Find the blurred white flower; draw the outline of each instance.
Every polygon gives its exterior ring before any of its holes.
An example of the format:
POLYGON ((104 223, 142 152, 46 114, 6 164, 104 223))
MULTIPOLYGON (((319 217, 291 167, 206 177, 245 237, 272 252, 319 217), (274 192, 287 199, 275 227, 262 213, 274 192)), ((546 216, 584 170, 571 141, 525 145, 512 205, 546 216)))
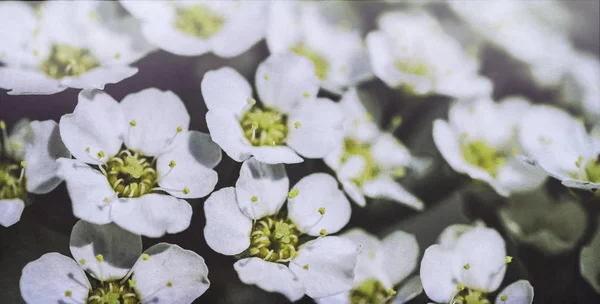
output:
POLYGON ((198 198, 206 196, 213 190, 218 178, 217 173, 212 169, 221 161, 221 152, 218 146, 212 142, 209 135, 195 131, 188 131, 190 117, 182 101, 172 92, 150 88, 128 95, 119 103, 102 91, 82 91, 79 95, 79 101, 73 113, 65 115, 60 119, 60 134, 67 148, 76 159, 59 158, 58 174, 66 180, 73 207, 73 212, 76 217, 95 224, 106 224, 112 222, 131 232, 151 237, 159 237, 166 233, 175 233, 185 230, 189 225, 193 208, 182 198, 198 198))
POLYGON ((559 91, 558 102, 574 107, 590 122, 596 122, 600 120, 600 85, 600 62, 597 57, 591 54, 580 52, 575 52, 570 57, 566 73, 561 81, 559 91))
POLYGON ((380 241, 377 237, 357 228, 349 231, 339 236, 352 240, 359 246, 359 254, 355 270, 354 286, 352 290, 329 297, 319 299, 315 302, 322 304, 337 304, 368 303, 379 304, 388 303, 399 304, 407 302, 422 293, 423 289, 418 276, 408 277, 416 268, 419 257, 419 248, 416 238, 411 234, 401 231, 395 231, 380 241))
POLYGON ((212 52, 221 57, 235 57, 245 52, 264 37, 267 16, 265 2, 259 1, 137 1, 121 0, 120 2, 128 11, 142 22, 142 31, 147 40, 161 49, 182 56, 197 56, 208 52, 212 52))
POLYGON ((70 240, 70 250, 74 260, 59 253, 48 253, 24 266, 20 282, 21 295, 27 304, 72 303, 102 304, 107 303, 167 303, 190 304, 209 288, 208 269, 202 257, 195 253, 175 245, 160 243, 149 248, 142 255, 142 242, 141 237, 123 230, 113 224, 103 225, 94 225, 79 220, 72 229, 70 240))
POLYGON ((418 210, 422 210, 424 206, 422 201, 407 191, 395 180, 404 177, 409 169, 422 172, 428 168, 428 161, 414 157, 406 147, 402 144, 389 132, 384 132, 380 130, 359 98, 356 89, 352 88, 344 94, 340 102, 344 119, 345 136, 340 144, 328 155, 324 159, 327 165, 335 171, 346 192, 352 200, 362 207, 366 205, 365 197, 388 199, 401 203, 418 210))
POLYGON ((527 100, 519 97, 508 97, 498 103, 485 99, 469 104, 465 103, 454 103, 449 110, 449 122, 439 119, 434 121, 433 136, 436 146, 444 158, 455 171, 467 174, 472 178, 486 182, 499 194, 506 197, 516 193, 530 191, 540 186, 545 180, 545 174, 538 169, 525 165, 516 158, 521 152, 517 137, 519 120, 524 120, 523 115, 531 105, 527 100))
POLYGON ((277 1, 270 4, 269 17, 269 22, 267 30, 267 44, 272 54, 287 52, 292 52, 310 59, 315 67, 315 72, 319 79, 322 87, 334 93, 340 94, 343 88, 352 85, 372 77, 367 50, 361 37, 359 30, 346 24, 334 24, 327 20, 321 7, 327 4, 314 2, 310 3, 297 1, 277 1))
POLYGON ((0 88, 8 89, 10 94, 53 94, 69 88, 90 89, 103 89, 107 83, 116 83, 137 73, 138 69, 129 65, 146 55, 152 48, 140 39, 139 26, 132 18, 118 17, 118 4, 107 2, 81 1, 55 1, 42 3, 36 8, 23 2, 0 2, 0 60, 5 66, 0 68, 0 88))
POLYGON ((28 198, 28 193, 44 194, 53 190, 61 181, 57 176, 56 160, 60 157, 70 157, 70 153, 61 141, 57 123, 51 120, 43 121, 31 121, 21 120, 13 127, 12 132, 8 134, 4 120, 0 122, 0 225, 7 227, 12 225, 19 221, 28 198))
MULTIPOLYGON (((420 275, 424 290, 428 297, 437 303, 491 303, 487 298, 487 294, 496 291, 504 278, 507 264, 511 262, 512 257, 506 255, 505 242, 496 230, 480 225, 473 226, 465 225, 451 225, 444 230, 440 236, 439 243, 428 247, 421 262, 420 275)), ((496 299, 495 304, 530 304, 533 300, 533 289, 528 281, 521 280, 511 284, 499 293, 496 299)))
MULTIPOLYGON (((580 253, 580 258, 579 262, 580 272, 585 280, 589 282, 592 287, 600 294, 600 261, 598 258, 600 255, 600 228, 597 229, 594 235, 587 245, 583 247, 580 253)), ((600 221, 600 218, 596 219, 600 221)))
POLYGON ((390 87, 395 88, 400 88, 410 93, 419 95, 434 94, 441 94, 464 99, 490 96, 493 84, 486 78, 478 75, 479 67, 478 61, 466 54, 459 43, 453 38, 445 33, 435 19, 423 11, 384 13, 378 20, 379 29, 368 34, 367 42, 372 68, 375 75, 390 87))
POLYGON ((240 74, 230 67, 225 67, 206 73, 201 84, 203 98, 209 111, 206 115, 207 124, 213 139, 231 158, 238 162, 246 160, 251 156, 262 162, 271 164, 284 163, 298 163, 304 161, 299 155, 309 158, 322 158, 334 149, 342 137, 342 114, 339 105, 326 98, 316 98, 319 87, 313 64, 307 59, 290 53, 284 53, 271 56, 259 65, 255 78, 259 102, 253 98, 251 86, 240 74))
POLYGON ((235 188, 227 187, 214 192, 206 201, 204 205, 206 220, 204 235, 208 245, 214 250, 225 255, 235 255, 239 260, 233 265, 241 281, 247 284, 254 284, 267 291, 282 293, 291 301, 296 301, 305 294, 313 298, 320 298, 351 290, 353 282, 358 249, 352 241, 338 237, 326 235, 340 230, 348 223, 351 211, 350 204, 342 192, 338 189, 336 180, 329 175, 322 173, 315 173, 302 178, 288 193, 289 181, 283 164, 268 165, 251 158, 242 164, 240 175, 235 188), (303 240, 307 237, 321 237, 304 243, 299 240, 301 236, 303 240), (287 214, 281 210, 287 198, 287 214))

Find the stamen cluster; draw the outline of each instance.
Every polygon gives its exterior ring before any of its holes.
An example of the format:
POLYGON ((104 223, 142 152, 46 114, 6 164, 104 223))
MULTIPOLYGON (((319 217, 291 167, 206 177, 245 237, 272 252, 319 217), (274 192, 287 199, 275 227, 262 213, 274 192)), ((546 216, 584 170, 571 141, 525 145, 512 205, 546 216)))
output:
POLYGON ((271 217, 266 217, 255 222, 250 235, 251 239, 251 245, 247 252, 252 256, 258 257, 266 261, 275 262, 289 262, 294 258, 297 252, 298 237, 301 233, 291 221, 286 219, 278 219, 271 217))
POLYGON ((138 197, 148 193, 155 187, 158 181, 158 177, 156 169, 156 158, 145 156, 138 152, 133 152, 125 149, 120 151, 117 155, 108 160, 106 164, 100 166, 108 181, 119 197, 127 197, 129 198, 138 197))

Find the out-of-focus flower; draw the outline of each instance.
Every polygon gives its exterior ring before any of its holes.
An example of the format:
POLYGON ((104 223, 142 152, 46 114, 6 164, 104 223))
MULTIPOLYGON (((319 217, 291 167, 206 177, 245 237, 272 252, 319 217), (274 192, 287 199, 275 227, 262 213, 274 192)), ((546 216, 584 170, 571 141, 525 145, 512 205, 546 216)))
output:
POLYGON ((235 188, 229 187, 218 190, 211 195, 204 204, 206 219, 204 235, 209 246, 214 250, 225 255, 235 255, 238 261, 233 265, 241 281, 247 284, 254 284, 267 291, 282 293, 291 301, 296 301, 305 294, 313 298, 325 297, 350 290, 353 285, 354 273, 358 252, 357 244, 345 238, 325 235, 337 232, 345 226, 349 220, 351 211, 350 204, 342 192, 338 189, 336 180, 329 175, 322 173, 315 173, 303 178, 288 192, 289 181, 283 164, 268 165, 251 158, 242 164, 240 175, 235 188), (287 198, 287 212, 281 210, 287 198), (320 237, 306 242, 306 237, 320 237))
POLYGON ((120 2, 128 11, 142 21, 142 32, 147 40, 161 49, 182 56, 197 56, 208 52, 212 52, 221 57, 233 57, 242 54, 264 37, 267 16, 265 2, 257 1, 135 1, 124 0, 120 2))
POLYGON ((486 182, 499 194, 503 196, 508 196, 512 194, 532 190, 540 186, 546 178, 542 171, 523 164, 515 157, 521 152, 517 138, 517 127, 527 109, 531 106, 528 101, 518 97, 509 97, 498 103, 485 99, 470 104, 462 103, 454 103, 449 110, 449 122, 439 119, 434 122, 433 133, 434 141, 438 149, 447 162, 455 171, 467 174, 472 178, 486 182))
POLYGON ((79 95, 79 101, 73 113, 65 115, 60 119, 60 134, 67 148, 76 159, 59 158, 58 174, 66 180, 75 216, 95 224, 106 224, 112 222, 131 232, 151 237, 159 237, 166 233, 175 233, 185 230, 189 225, 193 208, 182 198, 198 198, 206 196, 213 190, 218 178, 217 173, 212 169, 221 161, 221 149, 211 141, 210 136, 196 131, 188 131, 190 117, 183 103, 174 93, 150 88, 128 95, 119 103, 102 91, 82 91, 79 95))
POLYGON ((207 124, 213 139, 225 152, 229 157, 239 162, 253 156, 259 161, 272 164, 283 163, 298 163, 304 161, 298 154, 308 158, 323 158, 336 147, 343 135, 342 125, 343 119, 339 105, 326 98, 316 98, 319 87, 313 64, 306 58, 289 53, 284 53, 271 56, 260 64, 256 72, 255 80, 260 103, 252 97, 252 89, 246 80, 237 72, 229 67, 207 72, 201 83, 203 97, 209 111, 206 115, 207 124))
POLYGON ((561 81, 559 95, 557 98, 559 103, 564 103, 577 109, 579 113, 582 113, 587 120, 594 123, 600 120, 600 85, 600 62, 597 57, 591 54, 576 52, 570 58, 566 73, 561 81))
POLYGON ((346 24, 334 24, 328 21, 320 9, 323 3, 306 3, 291 1, 273 2, 270 7, 269 20, 267 31, 267 44, 271 53, 293 52, 311 60, 315 67, 315 72, 321 83, 321 86, 330 91, 339 94, 343 88, 357 83, 372 77, 367 50, 361 37, 359 30, 346 24))
POLYGON ((410 93, 419 95, 434 94, 441 94, 464 99, 480 97, 487 97, 491 94, 492 86, 490 81, 486 78, 478 75, 479 65, 476 59, 467 55, 458 42, 444 32, 436 20, 425 12, 419 11, 385 13, 378 20, 379 29, 368 34, 367 41, 372 68, 375 75, 390 87, 402 89, 410 93))
POLYGON ((29 263, 24 267, 20 281, 21 295, 27 304, 66 303, 110 304, 121 303, 130 304, 139 303, 167 303, 190 304, 209 288, 208 269, 202 257, 195 253, 175 245, 160 243, 149 248, 142 255, 142 242, 141 237, 123 230, 113 224, 103 225, 95 225, 80 221, 73 227, 70 239, 70 250, 74 260, 59 253, 48 253, 29 263), (91 277, 89 280, 86 273, 91 277))
POLYGON ((596 291, 596 292, 600 294, 600 261, 598 258, 600 255, 600 228, 598 228, 595 234, 590 242, 586 246, 582 248, 580 255, 580 262, 579 260, 580 272, 586 281, 587 280, 596 291))
POLYGON ((534 164, 542 169, 549 175, 561 181, 563 185, 569 187, 590 190, 594 192, 600 188, 600 125, 596 125, 590 134, 587 133, 582 120, 576 119, 561 109, 544 105, 537 105, 531 107, 523 116, 519 125, 519 140, 526 155, 530 157, 528 163, 534 164))
POLYGON ((423 210, 423 202, 406 190, 394 180, 405 176, 408 170, 423 172, 428 166, 426 160, 417 158, 411 155, 408 149, 402 144, 389 132, 381 131, 359 99, 356 89, 352 89, 345 93, 340 103, 344 116, 345 137, 335 150, 324 159, 328 166, 337 172, 337 176, 350 198, 360 206, 366 206, 365 197, 388 199, 398 202, 419 210, 423 210))
MULTIPOLYGON (((496 291, 504 278, 507 264, 511 262, 512 257, 506 255, 505 242, 496 230, 480 225, 473 226, 465 225, 451 225, 441 233, 439 243, 428 247, 421 262, 420 275, 424 290, 428 297, 437 303, 491 303, 487 298, 487 294, 496 291)), ((521 280, 511 284, 499 293, 495 301, 496 304, 530 304, 533 300, 533 289, 528 281, 521 280)))
POLYGON ((355 270, 354 286, 352 290, 329 297, 318 299, 317 304, 337 304, 368 303, 377 304, 390 303, 399 304, 407 302, 422 293, 423 289, 418 276, 408 277, 416 268, 419 257, 419 247, 417 241, 413 235, 402 231, 393 232, 382 240, 360 229, 353 229, 339 236, 352 240, 359 246, 359 254, 355 270))
POLYGON ((0 68, 0 88, 8 89, 10 94, 53 94, 69 88, 90 89, 103 89, 107 83, 116 83, 137 73, 138 69, 128 65, 143 57, 151 50, 150 46, 140 39, 139 26, 133 19, 117 16, 118 4, 107 2, 79 1, 72 2, 64 1, 45 2, 34 8, 24 2, 0 2, 0 60, 5 66, 0 68))
POLYGON ((28 198, 28 193, 44 194, 53 190, 61 181, 57 176, 57 167, 55 163, 59 157, 69 157, 70 153, 61 141, 57 123, 51 120, 30 122, 25 120, 18 122, 13 128, 10 135, 7 131, 5 122, 0 120, 0 225, 7 227, 12 225, 19 221, 28 198))

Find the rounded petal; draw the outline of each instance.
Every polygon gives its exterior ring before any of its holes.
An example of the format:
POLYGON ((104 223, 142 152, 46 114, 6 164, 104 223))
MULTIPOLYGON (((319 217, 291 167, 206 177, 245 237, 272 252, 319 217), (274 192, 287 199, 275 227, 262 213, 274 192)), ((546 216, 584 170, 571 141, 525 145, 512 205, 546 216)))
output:
POLYGON ((157 170, 160 177, 159 183, 160 187, 165 189, 168 193, 176 197, 183 198, 198 198, 206 196, 212 192, 218 180, 218 174, 212 169, 221 161, 221 149, 211 140, 210 135, 195 131, 189 131, 177 136, 173 149, 159 156, 157 160, 157 170), (175 166, 171 168, 172 161, 174 161, 175 166))
POLYGON ((397 182, 388 177, 380 177, 368 182, 363 185, 363 193, 367 196, 373 198, 378 198, 391 200, 400 203, 404 204, 409 207, 420 211, 424 209, 424 205, 422 201, 409 192, 397 182))
POLYGON ((444 229, 440 235, 438 239, 439 244, 446 249, 450 249, 454 248, 458 240, 462 234, 474 228, 472 225, 458 224, 452 224, 444 229))
POLYGON ((34 121, 30 124, 34 135, 31 146, 27 148, 25 159, 26 163, 27 191, 36 194, 44 194, 53 190, 62 180, 56 176, 57 165, 56 160, 61 157, 70 158, 70 153, 61 140, 57 123, 48 119, 47 121, 34 121))
POLYGON ((171 6, 168 2, 160 1, 120 1, 120 4, 131 14, 137 18, 146 21, 153 21, 162 20, 170 21, 174 15, 174 11, 171 6))
POLYGON ((288 145, 301 155, 308 158, 322 158, 331 152, 338 146, 342 144, 343 136, 343 118, 341 107, 329 99, 319 98, 318 99, 306 100, 292 110, 288 119, 288 127, 289 133, 286 141, 288 145))
POLYGON ((132 279, 136 281, 135 287, 141 297, 145 303, 167 303, 190 304, 204 293, 210 287, 210 282, 208 279, 208 268, 203 258, 194 252, 189 250, 185 250, 178 246, 165 243, 160 243, 151 247, 144 252, 147 256, 140 257, 132 270, 133 272, 132 279))
POLYGON ((366 205, 366 200, 361 189, 352 182, 350 181, 341 181, 342 185, 345 192, 350 198, 351 200, 361 207, 365 207, 366 205))
POLYGON ((306 294, 313 298, 318 298, 330 296, 343 292, 348 291, 353 287, 354 275, 354 271, 357 260, 358 252, 358 246, 353 242, 342 237, 328 236, 308 242, 301 246, 296 257, 291 261, 289 266, 291 271, 300 278, 306 290, 306 294))
POLYGON ((394 285, 404 280, 415 270, 420 254, 418 243, 414 235, 401 231, 395 231, 387 236, 382 240, 383 252, 385 259, 385 269, 388 276, 394 285))
POLYGON ((496 297, 495 304, 530 304, 533 302, 534 294, 534 290, 529 281, 525 280, 520 280, 511 284, 502 290, 496 297))
POLYGON ((342 191, 338 187, 337 182, 333 177, 328 174, 322 173, 314 173, 303 178, 294 186, 290 192, 297 191, 296 195, 288 200, 288 216, 298 227, 302 231, 312 236, 319 236, 322 229, 328 234, 335 233, 340 230, 348 223, 351 213, 351 207, 349 202, 342 191))
POLYGON ((239 6, 235 8, 221 30, 214 35, 210 40, 210 44, 214 53, 221 57, 228 58, 240 55, 249 49, 263 38, 265 34, 265 27, 267 20, 265 3, 257 2, 238 2, 239 6))
POLYGON ((60 158, 57 161, 58 169, 56 175, 65 180, 67 188, 72 204, 73 213, 76 217, 95 224, 107 224, 111 222, 111 212, 112 204, 105 202, 105 199, 109 200, 116 196, 115 192, 109 184, 107 178, 101 173, 81 161, 73 159, 60 158))
POLYGON ((385 267, 385 262, 386 258, 383 250, 383 246, 379 239, 376 237, 359 228, 353 228, 339 236, 353 241, 358 247, 358 254, 357 263, 355 269, 355 275, 354 282, 359 284, 369 279, 377 279, 388 288, 392 287, 393 283, 386 274, 385 267))
POLYGON ((189 35, 173 27, 171 24, 163 22, 151 22, 142 24, 142 32, 145 38, 151 43, 168 52, 181 56, 198 56, 210 51, 211 47, 208 41, 196 38, 196 37, 189 35))
POLYGON ((160 237, 167 233, 177 233, 183 231, 189 227, 193 211, 191 206, 184 200, 167 195, 159 194, 147 194, 137 198, 117 199, 112 201, 111 216, 113 221, 121 227, 133 233, 149 237, 160 237))
POLYGON ((30 147, 28 147, 34 140, 34 135, 33 130, 31 126, 31 122, 26 119, 19 119, 12 127, 8 134, 8 141, 1 146, 0 146, 3 150, 3 153, 9 157, 15 160, 24 160, 26 151, 30 147))
POLYGON ((112 281, 119 280, 125 277, 138 258, 142 251, 142 241, 140 236, 126 231, 114 224, 100 225, 91 224, 80 220, 74 226, 71 232, 69 247, 73 257, 88 274, 101 281, 112 281), (102 259, 97 259, 98 255, 102 255, 102 259))
POLYGON ((415 275, 403 282, 399 290, 397 290, 395 298, 391 304, 402 304, 408 302, 423 293, 423 286, 420 277, 417 275, 415 275))
POLYGON ((20 199, 13 199, 9 200, 0 200, 0 225, 5 227, 9 227, 17 223, 20 219, 25 206, 24 202, 20 199))
POLYGON ((204 208, 206 219, 206 225, 204 229, 204 236, 210 248, 224 255, 233 255, 241 253, 250 246, 250 233, 252 229, 252 220, 243 214, 238 205, 236 197, 235 188, 231 187, 227 187, 214 192, 209 197, 204 204, 204 208))
POLYGON ((297 301, 304 295, 305 289, 301 280, 287 267, 283 264, 268 262, 258 258, 248 258, 237 261, 234 265, 234 269, 236 270, 241 281, 246 284, 253 284, 266 291, 271 292, 277 292, 283 294, 291 301, 297 301))
POLYGON ((74 157, 83 162, 98 165, 105 162, 109 158, 118 153, 122 144, 123 129, 124 122, 119 105, 112 97, 104 92, 96 90, 84 90, 79 93, 78 99, 78 103, 72 114, 63 115, 59 123, 60 134, 63 142, 74 157), (97 156, 101 150, 105 156, 101 157, 97 156))
POLYGON ((74 260, 59 253, 46 253, 38 259, 27 264, 23 269, 22 275, 19 283, 22 296, 26 303, 31 304, 66 303, 76 301, 80 303, 86 303, 91 286, 84 272, 74 260))
POLYGON ((184 104, 179 97, 170 91, 162 91, 155 88, 149 88, 126 96, 121 102, 120 106, 126 123, 135 122, 135 126, 127 125, 128 129, 125 133, 125 145, 130 149, 140 151, 149 156, 157 156, 173 148, 176 137, 182 136, 183 132, 189 130, 190 117, 184 104))
POLYGON ((89 71, 76 77, 67 77, 60 80, 61 84, 68 87, 83 89, 96 89, 103 90, 106 84, 117 83, 136 74, 139 70, 135 67, 123 66, 116 66, 102 66, 89 71))
POLYGON ((240 175, 236 183, 235 188, 237 198, 237 202, 241 211, 248 217, 255 220, 270 215, 274 215, 278 212, 285 202, 289 188, 289 180, 283 164, 272 165, 261 163, 253 157, 241 164, 240 175))
POLYGON ((252 154, 258 161, 269 164, 291 164, 300 163, 304 160, 299 156, 290 148, 286 146, 265 146, 261 147, 251 147, 252 154))
POLYGON ((206 120, 209 131, 213 141, 219 145, 227 155, 235 161, 240 162, 244 161, 251 156, 252 147, 244 135, 241 126, 234 113, 228 110, 217 108, 218 109, 209 110, 206 115, 206 120))
POLYGON ((319 81, 315 73, 314 66, 311 61, 303 57, 290 53, 281 53, 269 56, 265 61, 260 64, 256 72, 255 81, 258 94, 262 102, 267 106, 276 108, 285 113, 289 113, 294 107, 305 99, 316 96, 319 88, 319 81))
POLYGON ((248 102, 249 98, 252 98, 252 89, 246 79, 234 69, 230 67, 223 67, 216 70, 212 70, 205 73, 201 83, 201 89, 203 98, 208 110, 220 108, 228 110, 235 114, 237 117, 241 117, 243 113, 249 105, 248 102))
POLYGON ((8 95, 48 95, 60 92, 66 89, 68 87, 62 86, 58 81, 46 77, 41 73, 36 71, 26 70, 22 68, 6 67, 0 67, 0 88, 8 90, 8 95))
POLYGON ((18 50, 28 39, 35 29, 36 23, 36 19, 34 11, 30 6, 25 3, 14 1, 0 3, 0 38, 3 42, 3 44, 0 48, 0 52, 7 52, 13 50, 18 50), (11 26, 18 22, 19 26, 17 27, 11 26))
POLYGON ((497 176, 498 183, 505 189, 511 193, 521 193, 534 190, 542 186, 546 180, 547 176, 545 172, 535 167, 524 164, 515 159, 510 159, 505 165, 499 168, 497 176))
POLYGON ((424 290, 428 297, 434 301, 440 303, 445 303, 449 302, 457 291, 457 285, 454 281, 452 270, 452 251, 444 249, 441 245, 433 245, 426 249, 420 266, 420 276, 424 290))
POLYGON ((392 52, 392 47, 391 42, 387 36, 381 31, 372 31, 366 36, 366 41, 369 52, 370 61, 374 74, 388 86, 391 87, 395 87, 401 84, 403 80, 403 74, 394 68, 394 56, 392 52))
POLYGON ((296 22, 299 11, 299 3, 287 1, 279 1, 269 4, 268 25, 266 31, 266 43, 271 53, 286 52, 299 42, 302 37, 302 29, 296 22))
POLYGON ((384 168, 394 169, 400 167, 408 167, 411 163, 412 157, 407 147, 403 145, 390 133, 385 132, 380 134, 371 147, 371 153, 378 164, 384 168))

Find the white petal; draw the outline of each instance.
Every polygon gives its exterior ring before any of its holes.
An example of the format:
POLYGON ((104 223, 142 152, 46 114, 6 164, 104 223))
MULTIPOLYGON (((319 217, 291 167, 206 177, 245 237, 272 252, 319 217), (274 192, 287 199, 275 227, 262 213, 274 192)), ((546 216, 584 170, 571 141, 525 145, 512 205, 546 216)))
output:
POLYGON ((283 164, 271 165, 262 163, 254 158, 251 158, 242 164, 239 177, 236 183, 235 188, 239 207, 246 216, 254 220, 270 215, 275 215, 284 204, 289 190, 289 180, 283 164))
POLYGON ((70 154, 68 150, 64 145, 61 140, 57 123, 50 120, 40 122, 36 121, 30 122, 34 135, 32 145, 27 148, 25 159, 26 163, 27 191, 32 193, 41 194, 47 193, 53 190, 62 180, 56 176, 57 165, 56 160, 61 157, 69 158, 70 154))
POLYGON ((221 161, 221 149, 211 140, 209 135, 196 131, 188 131, 178 136, 173 149, 159 156, 157 160, 157 170, 160 177, 159 185, 172 195, 181 198, 200 198, 209 194, 213 191, 218 179, 218 174, 212 169, 221 161), (175 161, 175 165, 172 169, 170 165, 171 161, 175 161), (188 192, 184 193, 185 188, 188 192))
POLYGON ((292 187, 292 192, 295 188, 298 192, 295 197, 288 199, 288 216, 298 227, 302 231, 312 236, 319 236, 322 228, 329 234, 335 233, 340 230, 348 223, 351 213, 351 207, 349 202, 342 191, 338 187, 337 182, 333 177, 328 174, 322 173, 314 173, 301 179, 296 185, 292 187), (318 211, 322 208, 324 208, 323 215, 318 211))
POLYGON ((48 95, 60 92, 68 88, 63 86, 56 80, 48 78, 39 72, 35 71, 27 70, 21 68, 5 67, 0 67, 0 88, 9 90, 8 95, 48 95))
POLYGON ((119 3, 131 14, 137 18, 141 19, 145 21, 155 21, 159 20, 164 21, 169 21, 173 18, 174 14, 174 10, 169 2, 163 1, 134 1, 124 0, 119 3))
POLYGON ((62 158, 57 160, 58 169, 56 174, 66 181, 67 189, 72 202, 73 213, 76 217, 95 224, 107 224, 111 222, 111 204, 107 203, 103 200, 115 197, 115 192, 109 184, 107 178, 100 172, 78 160, 62 158))
POLYGON ((361 207, 365 207, 366 205, 366 200, 364 196, 362 191, 357 185, 350 181, 341 181, 343 188, 345 192, 350 198, 351 200, 361 207))
POLYGON ((111 216, 114 222, 123 228, 133 233, 149 237, 160 237, 167 233, 171 234, 181 232, 188 228, 191 220, 192 212, 191 206, 184 200, 167 195, 159 194, 147 194, 137 198, 121 199, 117 199, 111 202, 111 216))
POLYGON ((31 126, 31 122, 26 119, 19 119, 12 127, 8 134, 8 141, 4 143, 0 147, 8 157, 18 161, 25 159, 25 154, 29 148, 28 144, 29 145, 33 142, 34 138, 33 130, 31 126))
POLYGON ((387 199, 407 205, 407 206, 419 211, 424 209, 424 205, 422 201, 409 192, 397 182, 387 177, 379 177, 374 180, 366 182, 363 186, 363 192, 367 197, 387 199))
POLYGON ((133 127, 128 125, 129 129, 125 132, 125 145, 130 149, 141 151, 146 155, 153 156, 157 156, 173 148, 176 136, 181 136, 183 132, 178 132, 178 129, 185 131, 189 129, 190 117, 184 104, 179 97, 170 91, 162 91, 155 88, 148 88, 136 93, 127 95, 121 102, 121 108, 126 124, 134 120, 137 124, 133 127))
POLYGON ((119 280, 125 277, 138 258, 142 251, 142 241, 140 236, 126 231, 114 224, 100 225, 91 224, 80 220, 74 226, 71 232, 69 247, 73 257, 85 271, 95 278, 102 281, 114 281, 119 280), (97 255, 102 255, 102 260, 97 259, 97 255))
POLYGON ((440 235, 438 239, 439 244, 446 249, 450 249, 454 248, 458 240, 462 234, 472 229, 474 226, 470 225, 460 224, 452 224, 444 229, 440 235))
POLYGON ((238 162, 241 162, 247 159, 251 156, 252 147, 244 135, 241 126, 234 113, 225 109, 214 109, 208 111, 206 115, 206 121, 213 141, 218 144, 229 157, 238 162))
POLYGON ((381 31, 372 31, 367 35, 366 40, 369 52, 371 65, 373 69, 373 73, 389 87, 395 87, 401 84, 403 80, 403 76, 394 66, 394 57, 392 51, 392 45, 385 33, 381 31))
POLYGON ((420 255, 418 243, 414 235, 401 231, 395 231, 387 236, 382 240, 383 248, 383 252, 385 259, 385 269, 389 277, 394 285, 406 279, 415 269, 420 255))
POLYGON ((394 169, 400 167, 408 167, 411 162, 411 155, 407 147, 403 145, 390 133, 384 132, 379 135, 371 148, 371 152, 377 163, 384 168, 389 168, 394 169))
POLYGON ((205 73, 201 83, 201 89, 203 98, 208 110, 220 108, 227 109, 236 115, 236 117, 241 117, 243 113, 249 106, 248 101, 252 96, 252 90, 246 79, 234 69, 230 67, 223 67, 216 70, 212 70, 205 73))
POLYGON ((34 30, 36 25, 34 10, 26 3, 14 1, 0 3, 0 38, 3 42, 3 44, 0 48, 0 52, 4 52, 8 54, 11 51, 17 51, 27 41, 34 30), (18 22, 19 26, 15 27, 11 26, 18 22))
POLYGON ((210 40, 210 44, 214 53, 221 57, 227 58, 237 56, 245 52, 253 46, 263 38, 265 34, 265 27, 267 19, 265 3, 259 2, 239 2, 239 7, 235 8, 224 25, 210 40))
POLYGON ((0 225, 5 227, 9 227, 18 222, 20 219, 25 206, 24 202, 20 199, 13 199, 9 200, 0 200, 0 225))
POLYGON ((206 225, 204 229, 204 236, 210 248, 224 255, 233 255, 241 253, 250 246, 250 234, 252 227, 252 220, 243 214, 238 205, 236 197, 235 188, 229 187, 214 191, 204 203, 204 208, 206 219, 206 225))
POLYGON ((161 49, 174 54, 182 56, 198 56, 210 51, 211 46, 207 40, 200 39, 194 36, 185 33, 174 27, 172 24, 164 22, 151 22, 142 24, 142 31, 146 39, 152 44, 157 46, 161 49))
POLYGON ((104 89, 106 84, 110 84, 117 83, 136 74, 139 70, 137 68, 126 66, 118 66, 114 66, 106 67, 102 66, 94 69, 75 77, 67 77, 60 80, 62 85, 74 88, 87 89, 104 89))
POLYGON ((334 150, 333 149, 342 144, 343 136, 343 130, 342 126, 343 120, 342 110, 339 105, 328 99, 322 98, 303 101, 291 112, 288 119, 288 128, 289 132, 287 140, 288 145, 301 155, 308 158, 322 158, 334 150), (297 123, 299 123, 298 127, 296 128, 297 123))
POLYGON ((286 52, 299 42, 302 37, 302 29, 296 22, 299 11, 299 3, 287 1, 277 1, 270 4, 269 8, 268 23, 266 37, 266 42, 270 52, 273 53, 286 52))
POLYGON ((121 148, 125 122, 124 122, 119 105, 111 96, 101 91, 94 90, 90 91, 84 90, 79 93, 79 101, 72 114, 63 115, 59 123, 60 134, 63 142, 74 157, 83 162, 97 165, 103 163, 109 158, 117 153, 121 148), (99 158, 96 154, 102 150, 105 157, 99 158))
POLYGON ((22 275, 19 283, 22 296, 26 303, 31 304, 66 303, 74 301, 81 303, 85 303, 89 294, 90 284, 84 272, 74 260, 58 253, 46 253, 38 259, 27 264, 23 269, 22 275), (66 296, 68 292, 71 296, 66 296))
POLYGON ((300 163, 304 160, 290 148, 286 146, 264 146, 260 147, 251 147, 252 154, 258 161, 269 164, 291 164, 300 163))
POLYGON ((333 295, 349 290, 353 287, 354 273, 358 252, 358 246, 353 242, 342 237, 328 236, 308 242, 301 246, 296 257, 290 263, 289 267, 300 279, 303 283, 306 290, 306 294, 313 298, 319 298, 333 295))
POLYGON ((359 252, 355 269, 355 274, 354 283, 361 283, 369 279, 377 279, 388 288, 392 287, 394 282, 391 281, 387 275, 385 269, 385 265, 386 257, 384 252, 382 243, 374 236, 359 228, 354 228, 344 233, 340 236, 348 239, 354 242, 358 247, 358 252, 359 252))
POLYGON ((396 296, 391 304, 402 304, 408 302, 423 293, 423 286, 420 277, 417 275, 415 275, 403 282, 399 290, 397 290, 396 296))
POLYGON ((449 302, 457 291, 457 285, 453 280, 452 265, 452 255, 450 250, 446 250, 439 245, 433 245, 426 249, 420 266, 420 275, 424 291, 431 300, 440 303, 445 303, 449 302))
POLYGON ((277 292, 283 294, 291 301, 297 301, 305 294, 305 289, 301 280, 287 267, 283 264, 268 262, 258 258, 248 258, 237 261, 234 265, 234 269, 236 270, 241 281, 246 284, 253 284, 269 292, 277 292))
POLYGON ((160 243, 151 247, 144 252, 147 256, 140 256, 132 270, 133 272, 132 279, 136 281, 135 287, 142 299, 144 303, 171 303, 190 304, 204 293, 210 287, 210 282, 208 279, 208 268, 203 258, 192 251, 183 249, 179 246, 166 243, 160 243))
POLYGON ((268 106, 276 108, 284 113, 288 113, 293 109, 295 105, 307 99, 306 94, 310 97, 315 97, 318 91, 319 85, 319 80, 315 74, 313 62, 303 57, 290 53, 281 53, 269 56, 265 61, 260 64, 256 72, 255 80, 257 91, 261 101, 268 106))
POLYGON ((511 193, 520 193, 534 190, 540 187, 546 180, 547 176, 545 172, 533 167, 525 165, 514 159, 510 159, 506 164, 499 168, 497 176, 498 183, 504 188, 511 193))
POLYGON ((534 290, 529 281, 525 280, 520 280, 511 284, 502 290, 498 295, 495 300, 495 304, 530 304, 533 302, 534 294, 534 290), (506 297, 506 300, 502 300, 502 297, 506 297))
POLYGON ((506 269, 506 255, 505 242, 496 230, 480 226, 478 226, 464 233, 458 240, 454 249, 452 260, 452 268, 455 277, 466 287, 485 292, 492 292, 496 290, 503 280, 506 269), (464 268, 465 264, 469 264, 469 269, 464 268))

